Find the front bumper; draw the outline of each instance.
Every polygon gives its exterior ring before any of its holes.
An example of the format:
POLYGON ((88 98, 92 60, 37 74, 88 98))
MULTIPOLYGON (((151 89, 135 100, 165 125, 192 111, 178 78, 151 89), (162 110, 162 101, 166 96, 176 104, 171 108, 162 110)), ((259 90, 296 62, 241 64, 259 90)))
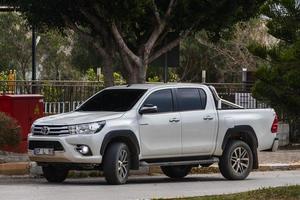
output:
MULTIPOLYGON (((34 147, 29 145, 28 154, 31 161, 42 162, 46 162, 69 163, 77 163, 96 164, 100 164, 102 161, 102 157, 100 154, 100 142, 95 145, 95 141, 99 141, 99 135, 78 135, 52 136, 35 136, 29 135, 28 139, 28 143, 32 142, 45 143, 45 144, 50 143, 57 142, 61 144, 62 148, 54 148, 54 155, 34 155, 34 147), (77 145, 86 145, 91 149, 92 155, 85 156, 80 153, 76 150, 77 145)), ((43 147, 44 145, 39 144, 38 148, 50 148, 46 145, 43 147)))

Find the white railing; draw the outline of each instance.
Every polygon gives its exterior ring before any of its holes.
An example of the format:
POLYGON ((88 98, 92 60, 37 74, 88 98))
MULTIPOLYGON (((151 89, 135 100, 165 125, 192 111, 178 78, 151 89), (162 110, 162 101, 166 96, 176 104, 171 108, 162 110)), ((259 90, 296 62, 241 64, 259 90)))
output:
POLYGON ((47 115, 63 113, 72 111, 76 109, 82 102, 83 101, 73 101, 71 102, 44 102, 44 113, 47 115))

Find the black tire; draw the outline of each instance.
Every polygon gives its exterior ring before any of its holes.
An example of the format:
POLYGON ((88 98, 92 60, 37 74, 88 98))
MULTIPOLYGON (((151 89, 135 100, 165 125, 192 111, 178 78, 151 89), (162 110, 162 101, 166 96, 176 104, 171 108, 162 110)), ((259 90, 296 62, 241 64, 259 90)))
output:
POLYGON ((228 142, 219 163, 219 168, 221 173, 226 179, 233 180, 242 180, 246 178, 252 170, 253 166, 253 155, 252 151, 247 143, 244 142, 239 140, 233 140, 228 142))
POLYGON ((192 166, 187 165, 184 165, 180 166, 161 166, 161 169, 163 173, 167 176, 171 178, 183 178, 190 173, 190 172, 192 168, 192 166))
POLYGON ((67 168, 53 165, 49 165, 47 166, 43 166, 42 168, 43 172, 43 176, 45 177, 48 182, 53 183, 60 183, 64 181, 67 177, 69 170, 67 168))
POLYGON ((110 184, 117 185, 126 183, 127 180, 129 175, 130 165, 130 153, 129 149, 126 144, 117 142, 119 143, 113 143, 109 145, 105 153, 103 163, 103 170, 106 181, 110 184))

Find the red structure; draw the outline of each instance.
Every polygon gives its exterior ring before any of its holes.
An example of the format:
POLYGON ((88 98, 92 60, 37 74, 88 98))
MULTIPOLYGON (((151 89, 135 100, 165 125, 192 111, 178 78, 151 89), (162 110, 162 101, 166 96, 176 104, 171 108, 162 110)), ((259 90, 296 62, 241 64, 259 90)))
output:
POLYGON ((16 119, 20 126, 21 126, 22 140, 21 144, 16 148, 12 148, 6 149, 5 150, 21 153, 26 153, 27 151, 27 139, 32 123, 37 119, 44 116, 44 112, 43 97, 42 95, 0 95, 0 111, 5 113, 10 116, 16 119))

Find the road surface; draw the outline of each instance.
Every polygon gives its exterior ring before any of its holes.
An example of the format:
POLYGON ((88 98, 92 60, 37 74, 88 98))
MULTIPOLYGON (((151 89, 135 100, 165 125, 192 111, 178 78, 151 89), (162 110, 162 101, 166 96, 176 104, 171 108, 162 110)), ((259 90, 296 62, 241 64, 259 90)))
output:
POLYGON ((49 184, 43 179, 21 178, 14 178, 0 177, 0 199, 7 200, 75 200, 128 199, 140 199, 163 198, 197 196, 240 192, 245 191, 252 190, 264 187, 270 187, 292 185, 300 184, 300 169, 293 171, 254 172, 253 171, 245 181, 230 181, 226 180, 219 174, 190 175, 181 181, 168 179, 164 176, 138 176, 130 177, 128 184, 115 186, 107 185, 103 178, 67 179, 63 184, 49 184))

